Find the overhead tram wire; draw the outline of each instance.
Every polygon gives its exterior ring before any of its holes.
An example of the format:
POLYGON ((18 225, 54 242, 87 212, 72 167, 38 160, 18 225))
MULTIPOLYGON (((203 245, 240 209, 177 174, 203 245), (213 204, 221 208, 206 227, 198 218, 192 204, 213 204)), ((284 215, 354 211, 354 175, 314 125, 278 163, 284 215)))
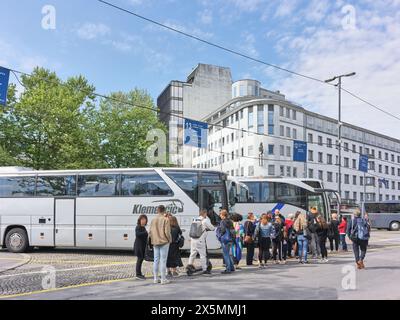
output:
MULTIPOLYGON (((180 119, 195 120, 178 115, 174 113, 162 111, 151 107, 135 104, 125 101, 111 97, 106 95, 94 92, 88 92, 82 89, 78 88, 78 91, 87 94, 91 93, 95 96, 100 98, 118 103, 129 105, 135 107, 144 109, 161 114, 172 116, 180 119)), ((217 127, 223 129, 227 129, 241 132, 261 136, 293 142, 299 140, 297 139, 291 138, 273 135, 273 136, 244 129, 230 127, 217 124, 208 124, 212 127, 217 127)), ((21 86, 25 87, 20 80, 17 74, 22 74, 29 77, 32 77, 32 74, 31 74, 14 69, 6 68, 11 71, 21 86)), ((331 145, 333 149, 333 147, 338 148, 338 144, 328 143, 311 142, 307 142, 307 144, 316 145, 331 145)), ((45 81, 52 84, 65 85, 64 83, 58 83, 42 77, 41 80, 45 81)), ((387 160, 379 159, 379 161, 393 165, 393 162, 387 160)), ((352 152, 361 155, 365 155, 357 151, 350 150, 352 152)), ((265 159, 271 161, 290 161, 288 160, 281 160, 265 159)), ((342 148, 346 150, 346 149, 343 145, 342 148)), ((331 164, 325 164, 328 165, 333 165, 331 164)), ((303 140, 306 141, 306 139, 303 140)))
MULTIPOLYGON (((298 72, 273 64, 251 56, 224 46, 204 39, 184 31, 180 30, 139 14, 127 9, 112 3, 104 0, 96 0, 105 5, 113 8, 120 11, 131 15, 135 17, 148 22, 156 25, 162 28, 172 31, 181 35, 203 43, 216 48, 232 54, 267 66, 293 75, 324 84, 334 87, 337 85, 329 83, 321 79, 298 72)), ((400 121, 400 117, 380 107, 379 107, 363 98, 342 87, 343 91, 373 108, 382 112, 400 121)))

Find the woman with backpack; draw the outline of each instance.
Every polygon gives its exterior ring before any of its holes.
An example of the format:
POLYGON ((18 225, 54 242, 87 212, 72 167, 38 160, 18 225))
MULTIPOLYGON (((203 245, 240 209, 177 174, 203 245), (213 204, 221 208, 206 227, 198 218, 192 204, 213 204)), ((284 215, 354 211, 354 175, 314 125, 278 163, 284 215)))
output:
POLYGON ((221 219, 219 227, 217 229, 217 238, 221 243, 224 261, 226 269, 221 274, 229 274, 235 271, 234 266, 233 260, 231 254, 231 249, 234 238, 234 228, 232 220, 229 217, 227 210, 223 209, 220 213, 220 217, 221 219))
POLYGON ((335 213, 331 215, 331 220, 328 224, 328 237, 330 244, 330 251, 333 252, 335 247, 335 249, 336 253, 337 252, 339 248, 339 242, 340 238, 339 233, 339 224, 338 217, 336 213, 335 213))
POLYGON ((140 280, 144 280, 146 279, 142 272, 142 265, 144 260, 148 237, 148 233, 146 229, 146 226, 148 222, 148 219, 146 215, 143 214, 138 217, 137 224, 135 231, 134 254, 137 258, 136 265, 136 279, 140 280))
POLYGON ((254 234, 254 242, 258 244, 259 254, 259 268, 265 268, 270 257, 271 237, 273 227, 271 221, 271 217, 268 215, 262 215, 260 221, 257 225, 254 234))
POLYGON ((271 225, 273 225, 273 231, 271 235, 272 243, 272 249, 273 259, 275 264, 283 263, 282 256, 282 249, 284 234, 284 224, 279 215, 275 215, 275 222, 271 225), (276 259, 279 258, 279 260, 276 259))
POLYGON ((363 217, 361 216, 361 212, 359 209, 355 211, 353 219, 348 223, 347 230, 347 234, 351 240, 353 244, 353 250, 357 267, 359 269, 364 269, 365 267, 364 260, 366 255, 368 243, 370 236, 370 225, 369 220, 367 216, 363 217))
POLYGON ((325 220, 320 214, 317 218, 317 222, 316 233, 318 238, 318 242, 320 249, 321 253, 321 257, 320 262, 324 263, 328 262, 328 253, 326 247, 326 242, 328 235, 328 225, 325 220))
POLYGON ((171 234, 172 240, 169 248, 167 260, 168 276, 170 277, 180 275, 177 271, 177 267, 182 267, 183 265, 181 258, 180 251, 180 247, 182 240, 182 232, 180 228, 176 217, 171 215, 169 217, 171 229, 171 234))
POLYGON ((307 222, 309 221, 306 213, 299 213, 299 214, 296 219, 293 226, 297 234, 298 251, 299 259, 299 263, 306 264, 308 264, 307 256, 308 252, 308 244, 310 239, 311 241, 311 237, 310 232, 308 228, 309 223, 307 222))

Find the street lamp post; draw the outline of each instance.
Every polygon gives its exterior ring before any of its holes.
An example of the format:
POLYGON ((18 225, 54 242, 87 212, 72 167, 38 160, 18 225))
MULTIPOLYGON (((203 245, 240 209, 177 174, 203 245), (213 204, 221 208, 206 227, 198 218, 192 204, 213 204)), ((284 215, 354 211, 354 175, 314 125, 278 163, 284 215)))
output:
MULTIPOLYGON (((353 72, 352 73, 336 76, 332 78, 325 81, 327 83, 333 82, 338 78, 338 82, 335 86, 339 87, 338 88, 338 191, 341 199, 342 196, 341 187, 342 182, 341 171, 341 165, 342 143, 342 136, 341 107, 341 96, 342 78, 345 77, 349 77, 357 75, 355 74, 357 73, 353 72)), ((340 203, 338 203, 338 210, 337 212, 339 216, 340 214, 340 203)))

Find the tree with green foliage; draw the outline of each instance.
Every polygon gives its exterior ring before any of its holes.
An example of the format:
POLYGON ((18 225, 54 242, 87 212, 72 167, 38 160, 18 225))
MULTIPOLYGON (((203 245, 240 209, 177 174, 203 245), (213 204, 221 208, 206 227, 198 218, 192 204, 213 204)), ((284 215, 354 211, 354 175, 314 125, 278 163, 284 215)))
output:
POLYGON ((21 80, 24 90, 17 98, 15 88, 11 86, 8 102, 0 121, 0 127, 2 131, 0 143, 21 165, 37 169, 62 169, 88 167, 96 167, 92 142, 85 130, 87 126, 86 116, 95 106, 93 93, 95 88, 88 84, 87 80, 81 76, 69 78, 63 83, 53 72, 40 68, 36 68, 31 76, 22 75, 21 80))
POLYGON ((61 81, 54 72, 40 68, 35 68, 31 76, 21 76, 21 82, 24 90, 18 97, 15 85, 9 85, 7 106, 0 115, 0 165, 12 165, 16 164, 37 169, 112 168, 149 166, 146 156, 146 150, 155 142, 145 140, 150 129, 159 129, 166 133, 165 127, 158 119, 154 104, 148 93, 142 90, 135 89, 127 93, 120 92, 112 93, 108 99, 105 98, 98 102, 95 98, 95 88, 82 76, 68 78, 65 82, 61 81), (148 108, 135 107, 135 105, 144 106, 148 108))
POLYGON ((146 152, 149 146, 155 142, 146 140, 148 132, 153 129, 161 129, 165 134, 166 128, 159 120, 152 99, 146 91, 135 89, 127 93, 119 92, 112 93, 108 99, 103 99, 100 103, 99 109, 95 114, 96 116, 95 127, 100 137, 100 147, 102 159, 107 166, 115 168, 128 167, 142 167, 149 166, 146 156, 146 152))

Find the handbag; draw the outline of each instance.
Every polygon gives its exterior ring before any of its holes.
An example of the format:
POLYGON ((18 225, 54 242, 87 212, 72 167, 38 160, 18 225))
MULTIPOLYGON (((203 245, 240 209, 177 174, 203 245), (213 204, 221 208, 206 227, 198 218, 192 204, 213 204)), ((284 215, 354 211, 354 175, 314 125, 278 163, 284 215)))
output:
POLYGON ((184 245, 185 239, 183 235, 181 234, 179 234, 176 240, 176 242, 179 248, 182 248, 184 245))
POLYGON ((249 235, 248 236, 249 227, 250 223, 253 223, 251 222, 249 222, 247 226, 246 234, 243 241, 245 245, 252 244, 253 242, 253 237, 249 235))
POLYGON ((149 238, 146 245, 145 250, 144 260, 146 261, 153 262, 154 260, 154 250, 152 244, 151 246, 151 242, 150 238, 149 238))

